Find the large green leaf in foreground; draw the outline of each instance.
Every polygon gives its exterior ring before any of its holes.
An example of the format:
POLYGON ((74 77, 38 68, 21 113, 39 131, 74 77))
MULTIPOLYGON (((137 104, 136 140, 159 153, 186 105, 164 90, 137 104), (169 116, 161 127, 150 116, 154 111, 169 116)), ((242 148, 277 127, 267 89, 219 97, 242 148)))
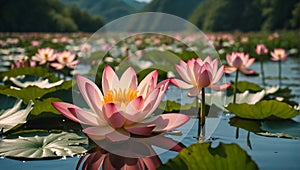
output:
POLYGON ((280 102, 276 100, 263 100, 253 105, 245 104, 247 103, 239 104, 232 104, 234 103, 229 104, 226 108, 227 109, 231 112, 237 115, 238 117, 252 119, 265 119, 274 116, 278 118, 287 119, 294 117, 298 115, 299 115, 299 111, 296 110, 287 104, 283 102, 280 102))
POLYGON ((87 150, 80 144, 87 144, 87 139, 80 136, 74 133, 62 132, 64 133, 54 134, 52 133, 47 136, 22 137, 15 139, 3 139, 0 143, 0 156, 15 158, 37 159, 50 158, 57 158, 65 156, 73 156, 79 154, 85 153, 87 150))
POLYGON ((248 170, 258 169, 256 164, 247 153, 236 144, 226 144, 220 143, 218 147, 214 148, 211 147, 211 143, 198 143, 192 145, 187 148, 183 149, 179 154, 179 155, 174 158, 170 160, 159 168, 161 170, 187 169, 191 170, 206 169, 212 169, 216 170, 221 169, 228 169, 232 170, 239 169, 248 170))

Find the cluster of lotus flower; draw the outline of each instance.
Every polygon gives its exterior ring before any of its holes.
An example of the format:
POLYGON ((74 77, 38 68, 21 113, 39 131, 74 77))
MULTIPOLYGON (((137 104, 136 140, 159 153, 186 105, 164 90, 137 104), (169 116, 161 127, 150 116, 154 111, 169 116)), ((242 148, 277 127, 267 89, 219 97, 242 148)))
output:
MULTIPOLYGON (((188 60, 187 62, 181 61, 175 68, 183 80, 171 78, 157 83, 158 77, 158 71, 156 70, 150 73, 138 84, 136 72, 130 67, 123 73, 120 80, 114 71, 110 66, 106 66, 103 72, 102 81, 102 92, 94 82, 80 75, 76 75, 77 84, 82 95, 91 110, 88 111, 71 104, 63 102, 54 102, 53 106, 65 116, 74 121, 80 123, 84 126, 83 132, 93 139, 99 140, 105 138, 107 138, 113 141, 127 140, 133 135, 149 136, 165 132, 177 128, 185 123, 190 119, 187 115, 175 113, 164 114, 152 117, 152 113, 156 110, 168 88, 169 84, 172 83, 178 87, 185 89, 190 89, 188 95, 192 97, 196 97, 202 93, 204 88, 209 88, 212 90, 224 90, 231 86, 231 84, 217 84, 225 73, 231 73, 235 71, 240 71, 246 74, 252 74, 254 71, 247 68, 254 63, 255 58, 249 58, 249 55, 242 52, 234 52, 226 56, 228 66, 218 66, 218 59, 213 59, 209 56, 203 60, 200 58, 188 60)), ((51 49, 40 50, 38 55, 33 58, 42 64, 55 59, 45 57, 45 53, 53 55, 51 49)), ((286 60, 287 55, 283 49, 276 49, 271 54, 273 60, 286 60)), ((264 54, 268 52, 264 45, 259 44, 256 49, 257 54, 264 54)), ((51 63, 51 65, 58 68, 62 68, 62 64, 51 63)), ((76 63, 76 60, 70 63, 76 63)))
POLYGON ((39 49, 37 53, 31 58, 31 60, 30 61, 28 57, 23 58, 25 59, 21 61, 17 61, 11 65, 12 70, 14 68, 15 68, 28 66, 33 67, 37 65, 43 65, 50 66, 57 70, 60 70, 66 67, 72 69, 74 69, 79 61, 80 60, 76 60, 76 55, 70 51, 56 52, 51 48, 41 48, 43 49, 39 49))

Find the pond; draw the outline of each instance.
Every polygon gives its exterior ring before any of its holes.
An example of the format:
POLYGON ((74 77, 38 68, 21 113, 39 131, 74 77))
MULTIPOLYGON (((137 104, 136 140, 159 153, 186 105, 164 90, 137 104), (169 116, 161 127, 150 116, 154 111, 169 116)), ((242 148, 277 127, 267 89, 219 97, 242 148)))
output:
MULTIPOLYGON (((212 146, 217 146, 220 142, 227 143, 236 143, 246 151, 257 164, 260 169, 300 169, 300 142, 299 138, 300 130, 300 117, 298 116, 293 118, 292 121, 264 120, 266 121, 246 120, 236 118, 233 114, 220 112, 217 119, 207 118, 206 126, 212 128, 205 129, 210 132, 207 141, 212 142, 212 146), (258 133, 254 133, 255 126, 258 122, 260 126, 259 128, 266 128, 270 131, 274 130, 278 136, 268 137, 258 133), (290 138, 278 133, 281 130, 294 135, 298 138, 290 138), (250 129, 242 128, 243 126, 236 125, 239 121, 250 124, 250 129)), ((12 169, 16 170, 27 169, 36 170, 41 169, 46 170, 75 169, 79 160, 79 156, 50 160, 45 160, 23 161, 4 158, 0 158, 1 169, 12 169)), ((300 71, 298 58, 289 58, 282 70, 283 83, 283 87, 287 87, 292 90, 291 94, 297 95, 292 100, 299 103, 300 96, 299 75, 300 71)), ((187 123, 176 129, 184 134, 187 134, 181 142, 187 146, 197 142, 195 137, 197 133, 197 119, 193 118, 187 123)), ((267 86, 278 85, 277 73, 277 63, 269 61, 264 63, 264 66, 267 86)), ((176 88, 172 85, 167 93, 167 98, 176 101, 182 100, 186 103, 193 102, 192 99, 183 95, 181 99, 177 99, 176 88)), ((167 162, 171 158, 175 157, 178 153, 171 151, 165 151, 159 156, 163 163, 167 162)), ((258 83, 262 86, 261 82, 261 77, 250 77, 242 75, 240 77, 240 81, 245 80, 258 83)), ((258 62, 250 67, 258 72, 260 71, 260 66, 258 62)), ((234 76, 226 76, 226 81, 234 81, 234 76)), ((168 135, 174 139, 180 139, 183 137, 178 136, 168 135)), ((158 147, 156 150, 160 150, 158 147)))

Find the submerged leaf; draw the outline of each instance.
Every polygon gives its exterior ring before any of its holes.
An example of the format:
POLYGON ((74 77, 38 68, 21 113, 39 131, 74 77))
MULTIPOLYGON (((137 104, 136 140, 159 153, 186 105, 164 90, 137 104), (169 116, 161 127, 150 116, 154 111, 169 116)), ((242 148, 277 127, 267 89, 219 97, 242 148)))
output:
POLYGON ((296 116, 299 115, 299 111, 296 110, 287 104, 283 102, 275 101, 277 100, 264 100, 252 105, 248 104, 244 103, 245 104, 236 104, 230 103, 226 109, 238 116, 238 117, 252 119, 265 119, 274 116, 278 118, 284 119, 288 119, 296 116))
POLYGON ((30 101, 25 109, 19 109, 21 108, 22 100, 18 100, 12 108, 5 110, 0 110, 0 128, 1 132, 6 132, 17 125, 26 122, 26 119, 33 107, 33 103, 34 102, 30 101))
POLYGON ((191 145, 187 148, 183 149, 179 154, 179 155, 169 161, 159 168, 160 170, 187 169, 191 170, 206 169, 241 169, 245 170, 250 169, 248 170, 258 169, 257 165, 245 151, 236 144, 226 144, 220 143, 216 148, 212 148, 210 143, 199 143, 191 145))
POLYGON ((54 134, 52 133, 47 136, 22 137, 15 139, 3 139, 0 143, 0 156, 16 158, 38 159, 49 158, 57 158, 65 156, 73 156, 79 154, 85 153, 87 150, 80 144, 87 144, 87 139, 77 135, 78 134, 72 133, 63 132, 58 134, 54 134))

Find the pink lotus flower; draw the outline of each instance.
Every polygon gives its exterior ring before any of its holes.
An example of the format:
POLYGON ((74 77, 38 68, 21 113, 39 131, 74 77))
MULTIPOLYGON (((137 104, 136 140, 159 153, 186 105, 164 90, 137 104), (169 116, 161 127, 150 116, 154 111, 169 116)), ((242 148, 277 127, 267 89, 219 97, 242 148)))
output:
POLYGON ((198 96, 200 93, 201 89, 207 87, 213 90, 224 90, 231 86, 230 84, 216 84, 221 78, 223 76, 224 72, 224 66, 221 66, 218 70, 218 59, 214 59, 213 61, 209 55, 203 62, 200 58, 188 60, 187 63, 181 60, 179 65, 176 65, 176 69, 177 71, 184 81, 177 79, 171 79, 171 82, 175 85, 181 88, 186 89, 191 89, 188 94, 190 96, 198 96))
POLYGON ((258 55, 261 55, 269 53, 268 52, 268 50, 264 44, 257 44, 256 49, 257 50, 255 50, 258 55))
POLYGON ((53 106, 65 116, 74 121, 75 121, 88 126, 82 130, 91 138, 98 140, 105 138, 115 141, 127 140, 132 135, 150 136, 154 133, 163 133, 180 126, 189 120, 188 116, 181 114, 170 113, 157 116, 150 118, 151 115, 158 106, 162 99, 169 85, 169 80, 163 81, 157 84, 158 71, 156 70, 148 74, 138 85, 136 73, 131 67, 124 72, 120 79, 118 77, 111 67, 106 66, 103 73, 102 80, 102 93, 95 83, 84 77, 79 75, 76 76, 78 87, 84 99, 91 109, 93 111, 87 111, 69 103, 59 102, 54 102, 53 106))
POLYGON ((288 54, 287 54, 285 50, 281 48, 277 48, 279 49, 274 49, 273 53, 272 51, 271 54, 271 60, 276 61, 280 60, 282 61, 286 61, 287 59, 288 54))
POLYGON ((72 68, 73 70, 76 66, 76 65, 79 61, 80 60, 75 60, 75 54, 74 54, 69 51, 62 51, 64 52, 56 53, 57 62, 53 63, 51 63, 51 66, 58 70, 63 69, 65 67, 72 68))
POLYGON ((54 50, 51 48, 42 48, 44 49, 39 49, 37 53, 36 52, 35 56, 32 57, 32 60, 39 62, 40 65, 47 63, 45 62, 50 62, 55 60, 56 58, 56 56, 54 54, 54 50))
POLYGON ((255 59, 256 58, 253 58, 249 59, 249 54, 245 54, 242 52, 234 52, 231 54, 227 54, 226 57, 227 61, 229 65, 228 67, 225 67, 225 72, 227 73, 231 73, 238 70, 245 74, 253 74, 256 73, 252 70, 248 70, 247 68, 254 63, 255 59))

